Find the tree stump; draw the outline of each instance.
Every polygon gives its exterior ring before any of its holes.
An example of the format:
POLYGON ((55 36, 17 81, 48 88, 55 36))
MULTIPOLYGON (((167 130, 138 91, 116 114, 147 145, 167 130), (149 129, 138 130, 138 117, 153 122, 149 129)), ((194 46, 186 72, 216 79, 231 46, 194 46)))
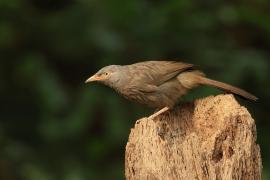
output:
POLYGON ((135 126, 131 131, 126 148, 125 161, 125 175, 127 180, 191 180, 195 179, 204 180, 251 180, 258 180, 262 179, 262 165, 259 145, 256 144, 256 128, 255 123, 251 116, 245 107, 240 106, 233 95, 220 95, 215 97, 211 96, 191 103, 178 106, 169 112, 152 119, 144 118, 136 122, 135 126))

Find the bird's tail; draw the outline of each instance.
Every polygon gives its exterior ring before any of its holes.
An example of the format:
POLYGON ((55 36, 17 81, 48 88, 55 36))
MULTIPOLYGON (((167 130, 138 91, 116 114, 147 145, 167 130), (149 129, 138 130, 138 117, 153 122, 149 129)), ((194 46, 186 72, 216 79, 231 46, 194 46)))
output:
POLYGON ((201 71, 191 71, 189 72, 185 72, 179 75, 178 78, 181 83, 185 86, 189 86, 189 87, 186 88, 192 88, 195 86, 202 85, 207 85, 215 87, 228 92, 241 96, 247 99, 255 101, 259 99, 258 98, 250 93, 246 91, 231 85, 221 82, 207 78, 201 71), (191 87, 192 85, 193 85, 193 87, 191 87), (196 84, 194 85, 192 84, 196 84))

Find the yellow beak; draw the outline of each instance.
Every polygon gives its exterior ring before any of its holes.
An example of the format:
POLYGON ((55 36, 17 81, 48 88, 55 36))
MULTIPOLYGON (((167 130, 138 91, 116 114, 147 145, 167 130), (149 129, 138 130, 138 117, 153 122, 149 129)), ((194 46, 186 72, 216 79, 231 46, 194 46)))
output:
POLYGON ((92 76, 85 81, 85 83, 90 83, 91 82, 98 81, 100 79, 95 75, 92 76))

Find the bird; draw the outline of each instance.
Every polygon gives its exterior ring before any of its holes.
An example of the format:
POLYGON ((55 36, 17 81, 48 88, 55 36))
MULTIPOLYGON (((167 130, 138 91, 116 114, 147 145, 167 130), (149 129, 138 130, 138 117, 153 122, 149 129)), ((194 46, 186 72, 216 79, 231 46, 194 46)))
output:
POLYGON ((211 86, 242 97, 249 100, 258 101, 257 97, 250 93, 237 87, 205 77, 207 76, 201 71, 196 69, 194 65, 192 64, 176 61, 164 61, 161 60, 157 61, 146 61, 128 65, 111 65, 103 67, 96 73, 86 80, 85 83, 98 82, 110 87, 127 99, 159 110, 148 118, 154 118, 167 111, 174 108, 181 97, 188 93, 188 91, 199 86, 211 86))

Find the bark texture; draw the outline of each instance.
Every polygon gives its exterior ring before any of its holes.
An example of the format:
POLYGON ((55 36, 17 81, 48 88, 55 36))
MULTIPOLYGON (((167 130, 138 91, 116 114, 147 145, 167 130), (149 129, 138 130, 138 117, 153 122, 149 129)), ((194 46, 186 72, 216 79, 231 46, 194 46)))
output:
POLYGON ((239 105, 232 95, 220 95, 215 97, 211 96, 200 100, 197 100, 193 103, 181 105, 177 107, 169 112, 154 119, 144 118, 136 122, 135 126, 131 131, 126 148, 125 161, 125 175, 127 180, 172 180, 176 179, 185 180, 191 180, 195 179, 206 180, 260 180, 262 172, 262 165, 259 145, 256 144, 256 127, 254 121, 246 108, 239 105))

